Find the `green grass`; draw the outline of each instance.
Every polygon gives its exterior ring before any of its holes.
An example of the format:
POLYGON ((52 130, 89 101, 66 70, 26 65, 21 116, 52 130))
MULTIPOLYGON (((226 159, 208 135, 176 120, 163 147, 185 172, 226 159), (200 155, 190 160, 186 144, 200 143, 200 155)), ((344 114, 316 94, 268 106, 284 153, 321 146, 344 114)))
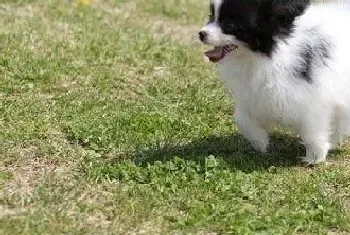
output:
POLYGON ((206 18, 208 4, 198 0, 184 1, 122 0, 97 0, 91 5, 77 5, 73 1, 1 0, 0 6, 0 234, 244 234, 350 234, 350 177, 349 150, 345 147, 330 154, 329 163, 312 169, 303 167, 296 156, 302 156, 305 151, 292 134, 281 131, 274 132, 268 155, 257 154, 240 135, 232 119, 234 104, 222 87, 215 73, 215 68, 202 60, 203 47, 196 41, 196 32, 206 18))

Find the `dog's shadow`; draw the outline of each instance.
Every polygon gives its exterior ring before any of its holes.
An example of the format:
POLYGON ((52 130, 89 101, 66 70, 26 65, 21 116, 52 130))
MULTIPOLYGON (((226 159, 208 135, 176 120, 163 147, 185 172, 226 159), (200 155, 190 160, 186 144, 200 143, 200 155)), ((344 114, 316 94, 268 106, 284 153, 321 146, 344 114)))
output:
POLYGON ((245 172, 260 171, 268 170, 272 167, 291 167, 301 165, 301 160, 296 156, 303 156, 305 153, 305 149, 303 145, 299 143, 299 139, 291 135, 278 133, 274 133, 271 138, 268 154, 262 154, 255 151, 251 146, 241 135, 237 134, 226 136, 211 136, 195 140, 185 144, 168 144, 161 147, 157 146, 147 150, 140 150, 135 152, 132 157, 133 157, 134 161, 141 165, 151 164, 157 161, 165 162, 177 157, 202 163, 206 157, 212 155, 225 161, 226 164, 232 169, 240 170, 245 172))

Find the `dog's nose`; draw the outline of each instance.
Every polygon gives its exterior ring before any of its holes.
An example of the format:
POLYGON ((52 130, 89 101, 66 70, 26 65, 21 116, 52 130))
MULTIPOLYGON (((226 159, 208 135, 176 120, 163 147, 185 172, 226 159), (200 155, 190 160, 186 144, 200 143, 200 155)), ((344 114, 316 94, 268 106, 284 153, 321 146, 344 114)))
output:
POLYGON ((200 31, 199 34, 199 38, 203 43, 206 39, 208 34, 206 34, 208 33, 204 31, 200 31))

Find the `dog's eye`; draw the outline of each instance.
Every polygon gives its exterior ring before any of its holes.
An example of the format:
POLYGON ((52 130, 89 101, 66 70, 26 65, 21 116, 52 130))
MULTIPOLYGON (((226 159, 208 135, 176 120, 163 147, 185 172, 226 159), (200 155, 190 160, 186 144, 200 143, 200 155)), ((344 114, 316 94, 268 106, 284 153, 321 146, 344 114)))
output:
POLYGON ((227 28, 235 28, 235 26, 232 22, 225 20, 221 20, 220 23, 221 26, 227 28))
POLYGON ((225 20, 221 20, 219 23, 221 28, 222 28, 223 32, 226 33, 234 34, 237 30, 237 28, 233 22, 225 20))

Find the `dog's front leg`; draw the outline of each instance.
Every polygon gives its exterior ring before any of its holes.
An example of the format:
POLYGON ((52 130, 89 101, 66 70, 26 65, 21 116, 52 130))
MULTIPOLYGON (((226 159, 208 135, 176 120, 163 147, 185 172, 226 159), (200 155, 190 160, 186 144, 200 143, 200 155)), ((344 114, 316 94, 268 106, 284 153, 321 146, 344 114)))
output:
POLYGON ((262 127, 259 124, 256 119, 252 118, 248 113, 240 110, 236 110, 235 117, 239 129, 241 133, 252 145, 254 149, 263 153, 266 153, 269 143, 269 136, 267 131, 262 127))

